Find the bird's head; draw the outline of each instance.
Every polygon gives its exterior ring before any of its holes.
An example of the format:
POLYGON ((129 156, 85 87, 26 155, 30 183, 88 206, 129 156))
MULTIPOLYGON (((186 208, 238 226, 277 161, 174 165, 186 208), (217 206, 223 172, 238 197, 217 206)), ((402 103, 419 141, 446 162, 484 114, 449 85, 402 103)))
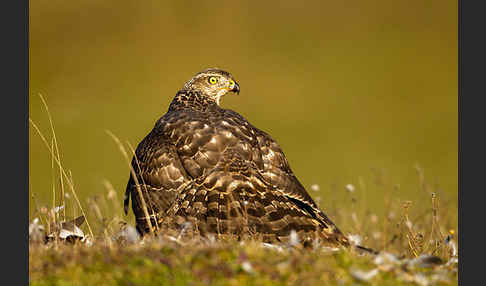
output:
POLYGON ((213 100, 219 105, 221 97, 229 92, 233 92, 239 95, 240 88, 238 84, 234 79, 231 74, 227 72, 220 69, 215 68, 211 68, 205 70, 198 73, 191 79, 185 84, 183 90, 190 91, 194 91, 213 100))

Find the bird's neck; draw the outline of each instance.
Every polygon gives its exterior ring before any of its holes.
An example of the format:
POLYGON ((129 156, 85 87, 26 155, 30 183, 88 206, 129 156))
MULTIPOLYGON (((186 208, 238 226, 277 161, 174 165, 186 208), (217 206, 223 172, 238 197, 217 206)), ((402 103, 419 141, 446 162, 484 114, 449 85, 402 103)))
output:
POLYGON ((204 95, 199 92, 190 90, 180 90, 176 95, 169 106, 169 110, 175 110, 180 109, 189 108, 201 111, 205 111, 209 109, 207 108, 218 106, 215 100, 208 96, 204 95))

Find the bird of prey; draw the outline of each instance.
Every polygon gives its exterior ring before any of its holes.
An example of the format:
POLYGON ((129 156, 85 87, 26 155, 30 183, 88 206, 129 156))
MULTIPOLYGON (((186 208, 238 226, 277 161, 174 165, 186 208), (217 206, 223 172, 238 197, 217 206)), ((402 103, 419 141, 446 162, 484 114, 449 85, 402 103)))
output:
POLYGON ((267 242, 289 241, 293 230, 301 240, 318 239, 332 246, 349 246, 349 241, 313 200, 293 173, 279 144, 263 131, 255 127, 237 112, 220 107, 221 98, 230 91, 239 94, 240 87, 231 74, 220 69, 212 68, 197 73, 177 92, 166 113, 156 123, 153 129, 137 146, 132 162, 132 168, 125 195, 124 206, 127 214, 130 196, 138 230, 141 234, 159 231, 163 225, 175 227, 190 226, 198 234, 233 235, 240 237, 255 235, 267 242))

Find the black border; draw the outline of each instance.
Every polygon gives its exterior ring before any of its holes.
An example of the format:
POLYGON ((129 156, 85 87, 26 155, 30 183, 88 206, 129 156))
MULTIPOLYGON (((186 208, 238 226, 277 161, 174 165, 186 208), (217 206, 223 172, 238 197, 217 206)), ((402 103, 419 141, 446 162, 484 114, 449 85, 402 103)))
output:
POLYGON ((459 88, 458 113, 458 142, 459 164, 458 168, 459 192, 458 196, 459 210, 459 285, 482 285, 483 278, 481 277, 484 272, 484 256, 481 250, 485 243, 483 238, 485 201, 480 198, 485 188, 484 176, 486 171, 483 167, 486 161, 485 150, 486 145, 484 125, 486 121, 484 109, 486 105, 481 104, 480 100, 485 98, 486 92, 484 87, 485 75, 485 56, 486 46, 484 42, 484 27, 486 27, 483 1, 464 1, 458 0, 458 84, 459 88))
POLYGON ((2 220, 2 227, 1 238, 4 251, 2 257, 6 265, 2 269, 2 283, 9 285, 29 285, 29 266, 28 221, 29 187, 28 183, 29 143, 28 122, 29 110, 28 106, 29 52, 29 0, 22 1, 10 1, 2 2, 1 9, 2 44, 0 45, 3 55, 1 67, 3 72, 1 84, 2 101, 0 105, 3 109, 0 113, 2 151, 2 178, 0 211, 2 220))

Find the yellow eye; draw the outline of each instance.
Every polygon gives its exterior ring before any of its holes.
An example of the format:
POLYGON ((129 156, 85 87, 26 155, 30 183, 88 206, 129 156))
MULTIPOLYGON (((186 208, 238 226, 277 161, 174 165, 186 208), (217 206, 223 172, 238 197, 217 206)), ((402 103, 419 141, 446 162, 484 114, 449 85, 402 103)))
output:
POLYGON ((209 78, 208 81, 210 84, 216 84, 217 82, 217 78, 212 76, 212 77, 209 78))
POLYGON ((229 82, 231 88, 233 88, 235 84, 234 80, 230 79, 229 82))

